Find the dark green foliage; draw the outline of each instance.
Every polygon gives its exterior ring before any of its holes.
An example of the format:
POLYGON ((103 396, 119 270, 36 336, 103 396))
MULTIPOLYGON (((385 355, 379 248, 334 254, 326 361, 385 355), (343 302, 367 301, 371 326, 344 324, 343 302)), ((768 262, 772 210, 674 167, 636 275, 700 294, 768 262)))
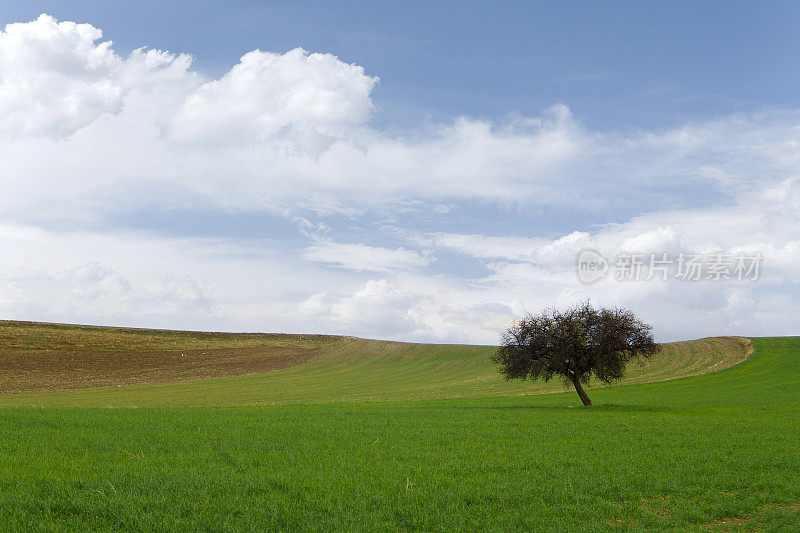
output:
POLYGON ((552 309, 537 315, 531 315, 512 324, 503 334, 501 344, 493 359, 506 379, 541 379, 548 381, 557 375, 574 384, 585 405, 592 405, 580 384, 588 384, 592 375, 607 383, 624 378, 626 364, 634 359, 642 361, 656 354, 659 349, 651 334, 651 327, 636 318, 631 311, 619 308, 594 309, 588 301, 563 311, 552 309))

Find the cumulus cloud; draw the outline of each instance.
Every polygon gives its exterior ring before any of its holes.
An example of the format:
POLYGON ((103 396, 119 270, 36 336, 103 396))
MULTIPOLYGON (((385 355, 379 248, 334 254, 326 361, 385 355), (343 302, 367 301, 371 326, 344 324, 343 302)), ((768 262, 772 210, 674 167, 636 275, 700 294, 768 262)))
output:
POLYGON ((311 53, 298 48, 284 54, 280 54, 256 50, 245 54, 235 66, 220 79, 207 82, 190 95, 171 121, 171 132, 174 137, 183 140, 202 140, 218 143, 260 143, 280 137, 303 138, 302 145, 316 144, 342 137, 348 128, 366 121, 372 110, 370 92, 379 79, 365 75, 363 67, 345 63, 331 54, 311 53))
POLYGON ((499 123, 465 117, 400 136, 390 136, 368 125, 376 77, 329 54, 292 50, 285 53, 250 51, 220 79, 207 79, 191 69, 191 56, 141 48, 122 58, 92 25, 59 22, 45 14, 34 22, 8 25, 0 37, 0 114, 6 141, 0 148, 5 170, 0 180, 5 189, 0 207, 50 218, 83 219, 131 209, 201 207, 205 209, 279 211, 300 207, 321 213, 360 212, 410 201, 425 201, 436 215, 447 216, 454 201, 487 201, 524 207, 579 205, 594 212, 656 210, 733 195, 757 181, 779 180, 800 170, 799 158, 789 155, 800 140, 795 113, 722 119, 661 132, 637 132, 625 135, 587 131, 562 103, 552 106, 537 117, 511 117, 499 123))
POLYGON ((580 250, 594 249, 610 257, 618 253, 652 253, 663 252, 674 255, 683 252, 711 253, 721 251, 763 252, 776 268, 785 266, 795 259, 792 255, 799 241, 796 229, 800 222, 794 205, 800 205, 800 180, 791 178, 752 193, 742 194, 738 201, 727 206, 666 210, 637 216, 624 223, 607 224, 592 232, 576 231, 554 239, 513 237, 473 234, 436 233, 428 234, 411 232, 405 235, 408 240, 418 244, 454 250, 477 259, 517 261, 562 269, 572 269, 580 250))
MULTIPOLYGON (((63 139, 102 116, 119 113, 123 105, 125 92, 147 72, 160 69, 174 62, 176 56, 155 50, 136 50, 128 61, 121 59, 111 48, 111 41, 96 42, 102 38, 102 31, 89 24, 78 24, 68 21, 59 22, 51 16, 44 14, 33 22, 8 24, 0 34, 0 120, 2 132, 9 137, 44 136, 63 139)), ((188 57, 182 56, 179 62, 188 69, 188 57)))
MULTIPOLYGON (((513 296, 520 298, 528 311, 555 305, 568 305, 587 298, 605 305, 620 305, 633 308, 656 324, 661 338, 673 339, 712 334, 791 334, 797 331, 793 313, 800 308, 800 241, 791 219, 776 215, 800 198, 791 179, 754 194, 745 195, 740 203, 724 207, 665 211, 640 216, 622 224, 611 224, 592 232, 574 232, 553 240, 512 238, 496 236, 447 234, 409 235, 409 240, 447 249, 454 250, 483 262, 488 274, 470 279, 463 291, 476 299, 485 297, 487 291, 498 301, 507 301, 513 296), (598 283, 587 285, 578 280, 576 268, 577 256, 586 248, 598 251, 614 266, 614 257, 624 253, 665 254, 673 260, 681 253, 712 254, 716 252, 760 254, 762 258, 758 279, 684 281, 671 276, 666 280, 619 281, 610 275, 598 283)), ((482 329, 487 338, 491 336, 491 329, 482 329)))
POLYGON ((376 331, 384 331, 391 335, 406 332, 413 328, 413 319, 410 315, 410 310, 421 297, 414 292, 402 290, 391 284, 385 279, 369 280, 364 287, 332 304, 329 308, 332 317, 336 320, 351 323, 361 323, 364 316, 368 316, 376 331))
POLYGON ((93 262, 52 272, 46 269, 17 267, 0 273, 0 307, 8 312, 13 310, 14 316, 44 321, 108 323, 115 323, 120 320, 129 320, 133 315, 152 323, 154 319, 171 319, 177 315, 197 316, 214 313, 213 289, 206 283, 197 282, 188 275, 182 279, 167 277, 162 282, 151 285, 135 285, 108 265, 93 262))
POLYGON ((292 254, 280 253, 257 241, 165 237, 137 231, 112 231, 86 232, 46 230, 31 226, 0 224, 0 296, 0 315, 8 318, 154 327, 248 330, 304 331, 302 324, 280 319, 288 304, 308 297, 308 291, 318 291, 330 284, 346 287, 356 285, 292 259, 292 254))
POLYGON ((596 213, 629 214, 731 200, 743 192, 800 173, 798 112, 780 112, 728 117, 657 132, 605 133, 587 131, 563 104, 556 104, 536 117, 513 116, 498 122, 463 117, 395 137, 369 126, 375 77, 329 54, 294 49, 285 53, 251 51, 219 79, 208 79, 191 69, 191 56, 139 48, 126 57, 116 54, 97 27, 54 20, 45 14, 33 22, 8 25, 0 35, 0 128, 7 139, 0 148, 4 163, 2 207, 44 217, 84 218, 133 209, 201 207, 205 209, 280 211, 300 207, 321 213, 360 212, 416 200, 430 204, 432 212, 445 217, 455 201, 487 201, 524 208, 577 206, 596 213))
POLYGON ((122 104, 122 88, 113 77, 120 64, 119 58, 113 52, 110 41, 95 44, 102 36, 102 31, 88 24, 76 24, 72 22, 58 22, 48 15, 41 15, 35 22, 6 25, 4 32, 0 32, 0 116, 6 133, 53 135, 57 137, 69 134, 106 113, 118 113, 122 104))
POLYGON ((340 297, 326 293, 318 293, 299 303, 293 310, 300 315, 318 320, 329 321, 340 331, 399 339, 413 339, 440 342, 462 342, 466 339, 480 343, 493 343, 497 341, 498 331, 507 323, 514 312, 521 313, 524 308, 519 300, 498 301, 478 291, 470 290, 455 283, 441 280, 434 282, 417 278, 390 281, 385 278, 368 280, 349 294, 340 297))
POLYGON ((376 77, 327 53, 251 51, 218 80, 193 70, 190 55, 141 48, 120 56, 97 28, 42 16, 32 22, 8 25, 0 35, 0 289, 0 310, 6 317, 190 328, 341 332, 415 340, 496 342, 498 329, 519 313, 587 298, 603 303, 631 306, 653 322, 662 339, 725 333, 797 333, 793 320, 799 310, 800 242, 800 110, 774 110, 719 118, 656 131, 600 132, 588 129, 559 103, 532 117, 513 116, 495 121, 461 117, 392 136, 370 122, 376 77), (756 251, 764 254, 764 278, 755 284, 717 283, 578 283, 574 268, 578 251, 590 247, 610 257, 619 252, 756 251), (211 219, 243 213, 280 216, 297 224, 298 234, 287 244, 235 235, 227 239, 166 237, 136 218, 150 212, 199 213, 211 219), (546 232, 530 221, 539 209, 552 221, 546 232))

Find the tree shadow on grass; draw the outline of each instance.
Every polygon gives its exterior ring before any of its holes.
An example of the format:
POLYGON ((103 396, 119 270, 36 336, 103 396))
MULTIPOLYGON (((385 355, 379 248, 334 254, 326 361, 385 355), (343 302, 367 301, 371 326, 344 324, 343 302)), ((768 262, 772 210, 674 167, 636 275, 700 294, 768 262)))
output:
MULTIPOLYGON (((649 413, 666 412, 672 410, 670 406, 628 403, 621 404, 598 402, 594 406, 588 407, 583 406, 577 397, 574 403, 549 403, 543 400, 547 395, 533 395, 521 397, 487 397, 470 399, 466 398, 459 398, 393 401, 379 402, 324 404, 303 406, 309 408, 334 409, 339 410, 346 408, 358 410, 367 409, 415 410, 438 411, 477 411, 482 410, 487 412, 513 410, 523 410, 541 412, 571 412, 601 413, 605 412, 616 413, 649 413)), ((291 407, 301 407, 295 405, 291 407)))
POLYGON ((443 407, 442 408, 453 410, 461 409, 470 410, 485 410, 489 411, 498 410, 525 410, 557 412, 577 411, 588 413, 600 412, 625 413, 665 412, 670 410, 669 408, 662 406, 635 404, 596 404, 590 407, 586 407, 577 402, 577 405, 538 405, 534 403, 524 403, 520 402, 506 405, 463 405, 443 407))

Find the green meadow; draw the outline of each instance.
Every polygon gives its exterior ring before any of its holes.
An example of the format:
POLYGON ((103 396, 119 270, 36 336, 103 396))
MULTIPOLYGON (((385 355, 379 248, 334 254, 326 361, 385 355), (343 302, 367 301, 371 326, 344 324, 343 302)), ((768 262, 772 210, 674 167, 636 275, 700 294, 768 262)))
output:
POLYGON ((492 348, 427 346, 343 339, 337 347, 297 365, 267 373, 169 383, 140 384, 61 391, 34 391, 0 396, 0 530, 115 530, 500 531, 613 531, 617 530, 800 531, 800 338, 753 338, 753 353, 738 358, 729 338, 670 344, 651 368, 633 366, 625 384, 588 390, 596 406, 583 409, 575 393, 556 382, 546 385, 502 382, 487 361, 492 348))
MULTIPOLYGON (((374 402, 511 396, 574 391, 571 384, 566 386, 560 381, 526 383, 504 381, 489 360, 496 348, 489 346, 416 344, 331 336, 263 334, 229 334, 108 328, 0 321, 0 378, 0 391, 18 389, 25 392, 0 395, 0 406, 57 407, 203 407, 374 402), (254 369, 275 366, 275 360, 294 358, 285 366, 264 373, 254 369), (67 383, 69 390, 58 390, 67 383)), ((744 361, 751 348, 748 340, 735 337, 719 337, 665 344, 660 355, 642 365, 630 364, 624 384, 654 382, 717 371, 744 361)))

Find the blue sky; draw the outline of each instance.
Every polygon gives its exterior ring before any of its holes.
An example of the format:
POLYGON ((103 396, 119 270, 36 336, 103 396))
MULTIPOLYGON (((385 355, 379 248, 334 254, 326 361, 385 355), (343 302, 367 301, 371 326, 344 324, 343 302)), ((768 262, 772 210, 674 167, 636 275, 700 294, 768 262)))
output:
POLYGON ((564 102, 590 127, 600 129, 652 128, 673 126, 688 120, 759 109, 764 106, 797 106, 800 101, 800 78, 797 51, 800 46, 800 6, 795 2, 503 2, 298 2, 176 1, 47 2, 3 3, 2 13, 7 21, 31 20, 44 11, 62 20, 81 20, 102 28, 121 53, 144 45, 195 55, 195 68, 211 76, 222 75, 244 53, 255 48, 283 52, 299 46, 311 51, 324 51, 365 67, 368 73, 382 78, 372 97, 382 110, 374 119, 383 125, 414 127, 427 120, 445 120, 462 114, 497 119, 510 113, 535 114, 556 102, 564 102))
POLYGON ((492 343, 505 323, 523 313, 588 298, 600 304, 629 306, 653 323, 662 340, 719 334, 798 334, 791 312, 799 310, 800 104, 800 5, 792 2, 709 2, 417 3, 145 2, 0 2, 0 62, 0 157, 2 161, 0 212, 0 311, 7 318, 196 329, 314 331, 411 340, 492 343), (619 253, 747 252, 764 255, 764 278, 751 282, 579 282, 574 270, 578 254, 588 247, 612 260, 619 253))

